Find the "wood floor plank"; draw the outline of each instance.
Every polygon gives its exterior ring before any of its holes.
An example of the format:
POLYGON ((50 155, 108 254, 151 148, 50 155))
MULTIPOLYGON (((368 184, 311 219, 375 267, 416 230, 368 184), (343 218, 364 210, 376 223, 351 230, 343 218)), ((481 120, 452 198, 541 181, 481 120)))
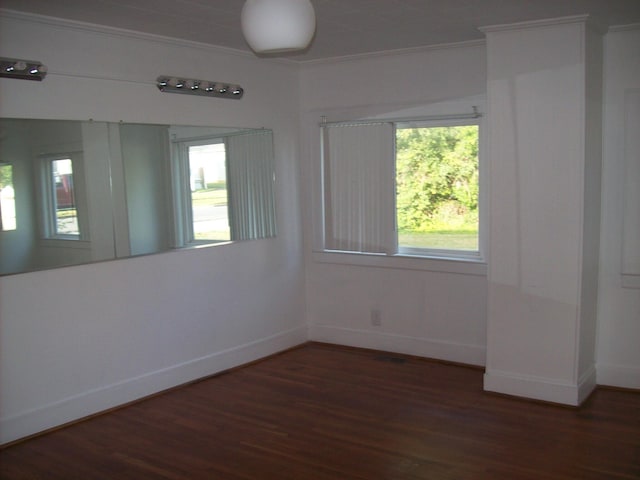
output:
POLYGON ((318 344, 309 344, 252 365, 182 388, 0 450, 0 478, 5 480, 144 479, 305 480, 417 480, 506 479, 511 480, 640 479, 640 393, 600 389, 579 410, 487 394, 482 389, 482 370, 378 352, 318 344))

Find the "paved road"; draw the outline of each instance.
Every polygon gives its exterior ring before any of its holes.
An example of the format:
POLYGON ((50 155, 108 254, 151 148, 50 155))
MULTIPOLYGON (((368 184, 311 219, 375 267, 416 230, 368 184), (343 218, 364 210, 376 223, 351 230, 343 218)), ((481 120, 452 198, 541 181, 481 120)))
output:
POLYGON ((229 226, 228 223, 227 206, 197 205, 193 207, 194 233, 197 237, 197 233, 212 231, 223 231, 228 230, 229 226))

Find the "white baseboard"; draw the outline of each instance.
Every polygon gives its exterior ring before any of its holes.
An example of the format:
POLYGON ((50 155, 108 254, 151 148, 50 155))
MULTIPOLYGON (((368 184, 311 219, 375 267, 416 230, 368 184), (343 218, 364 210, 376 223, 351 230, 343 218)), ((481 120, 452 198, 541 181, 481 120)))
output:
POLYGON ((593 367, 584 373, 576 384, 569 382, 564 382, 553 379, 521 375, 510 372, 492 370, 485 373, 484 378, 484 390, 488 391, 543 401, 574 406, 580 405, 596 387, 596 371, 593 367))
POLYGON ((471 345, 412 337, 402 335, 322 325, 310 325, 309 330, 309 340, 314 341, 331 343, 362 348, 366 348, 399 353, 443 360, 484 367, 486 350, 483 345, 471 345))
POLYGON ((597 364, 597 381, 598 385, 601 385, 633 389, 640 389, 640 367, 635 367, 607 364, 597 364))
POLYGON ((0 445, 77 420, 198 379, 253 361, 307 342, 307 325, 299 327, 264 338, 217 352, 176 365, 89 391, 6 418, 0 419, 0 445))

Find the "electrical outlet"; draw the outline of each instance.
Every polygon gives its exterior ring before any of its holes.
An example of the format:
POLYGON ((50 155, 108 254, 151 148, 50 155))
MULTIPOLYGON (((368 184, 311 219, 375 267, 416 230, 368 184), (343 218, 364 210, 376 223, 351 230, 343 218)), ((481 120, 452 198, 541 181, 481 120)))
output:
POLYGON ((371 312, 371 325, 376 326, 381 326, 382 323, 381 314, 380 310, 376 309, 372 309, 371 312))

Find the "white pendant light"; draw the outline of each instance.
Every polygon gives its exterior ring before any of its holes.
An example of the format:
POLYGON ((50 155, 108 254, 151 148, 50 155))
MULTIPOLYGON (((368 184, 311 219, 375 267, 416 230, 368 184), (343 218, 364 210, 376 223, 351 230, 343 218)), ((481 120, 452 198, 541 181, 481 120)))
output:
POLYGON ((242 31, 249 46, 257 53, 278 53, 306 49, 314 35, 316 22, 314 10, 310 0, 246 0, 241 15, 241 21, 242 31))

